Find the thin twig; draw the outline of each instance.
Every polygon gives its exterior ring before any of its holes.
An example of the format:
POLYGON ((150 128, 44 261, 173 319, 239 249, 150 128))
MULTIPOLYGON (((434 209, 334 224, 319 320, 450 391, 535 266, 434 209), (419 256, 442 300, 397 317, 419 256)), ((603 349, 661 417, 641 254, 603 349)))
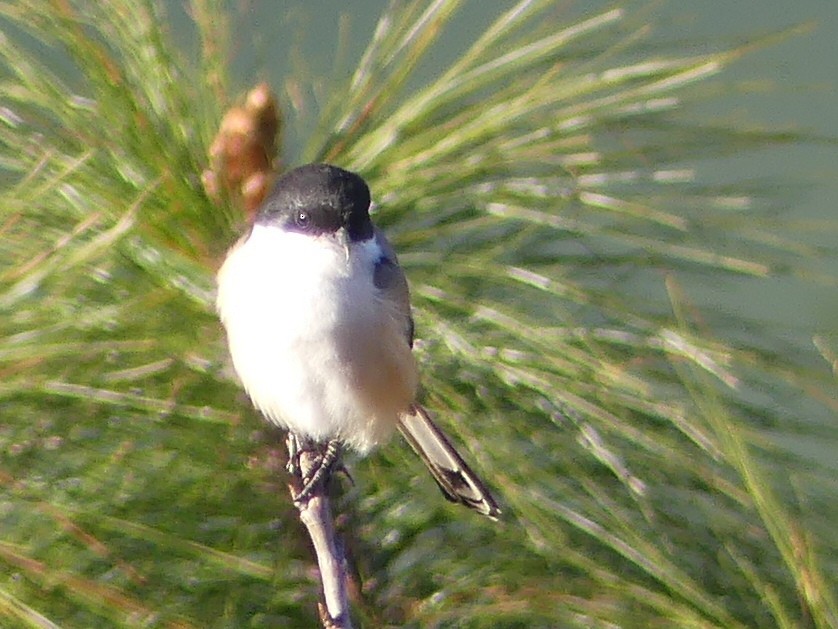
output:
MULTIPOLYGON (((321 579, 324 603, 319 606, 321 621, 325 629, 351 629, 347 585, 346 561, 342 546, 337 539, 333 522, 328 493, 328 482, 320 482, 304 500, 295 503, 299 511, 301 521, 305 526, 312 541, 317 558, 321 579)), ((288 440, 289 458, 289 471, 291 475, 291 484, 288 489, 295 500, 304 485, 303 479, 310 478, 319 466, 323 453, 311 448, 300 449, 296 436, 289 434, 288 440)))

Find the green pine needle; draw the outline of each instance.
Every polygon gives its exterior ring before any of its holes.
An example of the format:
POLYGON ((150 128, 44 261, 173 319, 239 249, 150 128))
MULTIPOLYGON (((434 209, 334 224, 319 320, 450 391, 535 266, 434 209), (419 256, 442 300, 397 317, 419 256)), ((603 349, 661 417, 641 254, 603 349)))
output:
MULTIPOLYGON (((819 509, 834 489, 829 473, 778 447, 777 435, 834 441, 834 348, 818 337, 815 352, 783 343, 758 321, 718 317, 689 291, 692 283, 834 280, 806 268, 822 251, 802 243, 807 227, 785 220, 759 181, 723 186, 701 181, 695 162, 818 140, 800 133, 696 124, 681 115, 690 103, 724 94, 716 77, 754 46, 774 44, 776 38, 700 54, 649 44, 650 27, 631 4, 567 22, 550 0, 523 0, 502 13, 451 63, 417 86, 429 54, 448 35, 461 1, 395 3, 382 17, 352 75, 334 85, 305 148, 282 163, 327 160, 363 173, 375 194, 376 220, 392 237, 411 283, 425 401, 499 496, 506 513, 501 523, 484 522, 445 503, 404 444, 392 443, 364 461, 350 459, 355 485, 343 484, 338 506, 343 534, 364 585, 352 608, 364 626, 573 627, 836 627, 834 510, 819 509)), ((284 487, 281 436, 260 421, 235 382, 213 306, 213 273, 244 221, 233 208, 210 203, 199 184, 209 144, 229 99, 233 15, 225 2, 194 0, 187 6, 199 55, 175 44, 168 11, 156 0, 0 1, 0 213, 0 565, 0 624, 31 626, 311 626, 317 592, 310 551, 284 487)), ((281 93, 288 126, 297 124, 290 94, 281 93)))

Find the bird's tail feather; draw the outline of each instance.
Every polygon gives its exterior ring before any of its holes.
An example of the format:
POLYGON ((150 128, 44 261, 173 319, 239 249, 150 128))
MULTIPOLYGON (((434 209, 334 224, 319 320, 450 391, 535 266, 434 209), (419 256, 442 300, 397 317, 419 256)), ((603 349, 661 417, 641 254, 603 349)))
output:
POLYGON ((399 430, 411 446, 426 464, 446 498, 451 501, 460 503, 496 520, 501 511, 488 489, 469 467, 442 431, 432 420, 425 409, 418 405, 413 404, 410 411, 399 416, 399 430))

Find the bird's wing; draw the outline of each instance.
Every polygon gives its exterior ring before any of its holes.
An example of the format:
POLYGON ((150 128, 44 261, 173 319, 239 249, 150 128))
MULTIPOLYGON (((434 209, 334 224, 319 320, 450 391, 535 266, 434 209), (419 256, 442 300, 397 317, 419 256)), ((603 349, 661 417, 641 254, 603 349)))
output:
POLYGON ((410 302, 408 285, 404 274, 398 263, 396 255, 392 247, 382 232, 376 230, 375 237, 377 243, 382 251, 382 255, 376 263, 374 269, 373 280, 376 287, 381 291, 382 299, 391 311, 400 321, 403 327, 406 340, 411 347, 413 343, 414 326, 410 308, 410 302))
MULTIPOLYGON (((445 496, 448 500, 462 504, 496 520, 501 511, 488 489, 466 463, 442 431, 432 420, 425 409, 414 402, 407 411, 400 414, 398 425, 400 432, 425 463, 445 496)), ((382 292, 382 299, 402 323, 407 342, 412 346, 414 328, 410 309, 409 292, 405 276, 389 243, 380 231, 376 231, 375 238, 383 254, 376 263, 374 271, 374 284, 382 292)))

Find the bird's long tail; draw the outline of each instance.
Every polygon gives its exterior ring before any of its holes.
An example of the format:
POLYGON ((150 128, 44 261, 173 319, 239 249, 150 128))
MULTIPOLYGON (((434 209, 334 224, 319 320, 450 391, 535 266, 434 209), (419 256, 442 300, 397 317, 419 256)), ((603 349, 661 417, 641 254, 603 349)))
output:
POLYGON ((425 409, 415 403, 408 413, 403 413, 399 418, 399 430, 411 446, 426 464, 446 498, 450 501, 460 503, 496 520, 501 511, 488 489, 466 463, 442 431, 432 420, 425 409))

